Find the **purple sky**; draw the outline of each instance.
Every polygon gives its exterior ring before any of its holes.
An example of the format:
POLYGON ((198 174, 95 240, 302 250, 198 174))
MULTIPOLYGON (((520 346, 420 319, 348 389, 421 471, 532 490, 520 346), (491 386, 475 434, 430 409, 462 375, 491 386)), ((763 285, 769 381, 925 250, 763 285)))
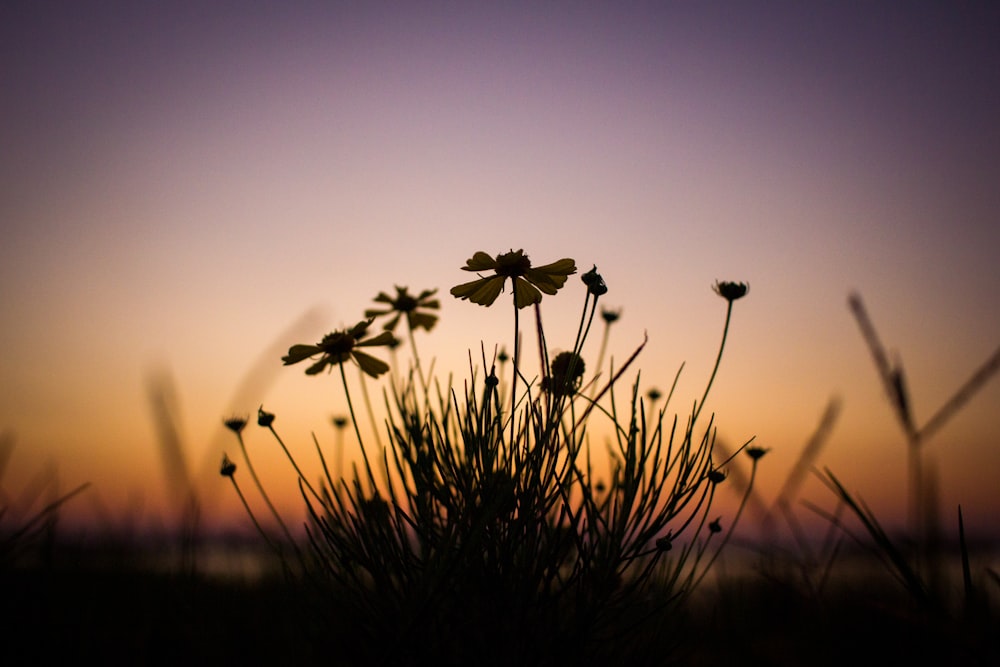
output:
MULTIPOLYGON (((247 405, 227 403, 248 367, 305 312, 319 306, 322 320, 307 335, 356 322, 375 294, 396 284, 440 288, 445 297, 440 328, 426 345, 442 367, 463 372, 466 349, 510 340, 509 312, 452 301, 446 289, 468 278, 459 269, 476 249, 494 253, 523 247, 537 263, 572 256, 582 268, 596 263, 612 287, 605 301, 626 313, 615 334, 620 358, 649 333, 642 378, 662 387, 686 361, 677 411, 700 393, 720 335, 720 304, 707 288, 717 279, 749 280, 753 291, 739 311, 713 403, 729 443, 755 435, 775 451, 761 492, 778 486, 832 394, 842 396, 846 408, 823 461, 895 513, 904 476, 902 444, 845 301, 850 290, 861 290, 886 341, 905 361, 918 415, 925 419, 995 350, 1000 338, 998 247, 1000 243, 1000 10, 986 3, 661 3, 471 8, 465 3, 378 5, 374 3, 152 3, 12 3, 0 8, 0 220, 0 298, 6 322, 0 334, 0 426, 16 434, 14 463, 3 483, 14 492, 48 461, 56 464, 66 485, 91 480, 109 506, 118 506, 141 488, 154 508, 162 481, 143 383, 149 368, 166 364, 178 383, 192 464, 214 469, 220 415, 231 409, 250 411, 264 397, 303 440, 340 406, 333 386, 281 368, 247 405)), ((928 449, 939 455, 945 500, 998 511, 986 470, 995 470, 998 391, 994 380, 928 449)), ((552 331, 572 331, 579 302, 546 300, 552 331)))

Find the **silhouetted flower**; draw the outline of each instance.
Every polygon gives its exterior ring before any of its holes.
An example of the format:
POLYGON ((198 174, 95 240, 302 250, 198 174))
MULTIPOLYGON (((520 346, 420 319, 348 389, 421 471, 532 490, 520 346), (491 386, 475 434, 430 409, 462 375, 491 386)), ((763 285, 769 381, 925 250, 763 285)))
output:
POLYGON ((258 425, 262 427, 270 427, 273 422, 275 418, 275 414, 263 411, 262 404, 258 410, 258 425))
POLYGON ((385 330, 394 331, 401 317, 405 314, 410 330, 422 328, 429 332, 439 318, 435 313, 419 312, 419 309, 440 309, 439 300, 430 298, 436 293, 437 289, 425 290, 416 296, 409 295, 407 287, 394 286, 397 292, 395 299, 384 292, 380 292, 373 301, 389 304, 389 308, 365 310, 365 316, 369 318, 394 314, 384 325, 385 330))
POLYGON ((585 368, 584 360, 577 354, 570 352, 562 352, 557 355, 551 363, 549 376, 543 378, 541 385, 542 390, 551 392, 554 396, 564 396, 574 394, 581 384, 585 368))
POLYGON ((746 448, 746 453, 751 459, 755 461, 760 459, 766 454, 768 450, 764 448, 757 446, 751 446, 746 448))
POLYGON ((723 482, 726 478, 726 474, 720 470, 715 469, 708 472, 707 477, 711 483, 716 484, 723 482))
POLYGON ((244 417, 233 416, 223 421, 224 425, 238 435, 246 427, 247 419, 244 417))
POLYGON ((622 311, 621 309, 615 310, 611 310, 606 308, 602 308, 601 313, 602 317, 606 324, 611 324, 615 322, 620 318, 622 311))
POLYGON ((339 365, 350 359, 356 362, 364 372, 373 377, 377 377, 389 370, 388 364, 356 349, 362 347, 387 346, 394 338, 391 332, 385 331, 371 339, 362 340, 373 320, 369 319, 359 323, 350 330, 341 330, 328 334, 317 345, 293 345, 282 359, 284 365, 291 365, 320 354, 321 358, 305 371, 307 375, 319 374, 328 366, 339 365))
POLYGON ((721 517, 720 517, 710 522, 708 526, 710 531, 713 534, 722 532, 721 521, 721 517))
POLYGON ((672 548, 672 536, 669 532, 666 536, 657 539, 655 543, 657 550, 661 552, 669 552, 672 548))
POLYGON ((747 294, 749 290, 749 284, 740 282, 731 282, 725 281, 721 282, 717 281, 713 288, 715 292, 730 302, 741 298, 747 294))
POLYGON ((495 274, 453 287, 449 292, 459 299, 467 299, 474 303, 485 306, 491 305, 503 290, 506 279, 511 278, 515 306, 519 309, 540 302, 543 292, 552 296, 564 285, 568 276, 576 272, 575 260, 565 258, 550 264, 532 268, 530 260, 521 250, 500 254, 494 258, 483 252, 476 252, 461 269, 472 272, 493 270, 495 274))
POLYGON ((592 269, 581 276, 582 280, 587 287, 589 292, 595 296, 600 296, 607 293, 608 289, 602 276, 597 271, 595 264, 592 269))
POLYGON ((647 391, 647 398, 652 402, 656 402, 662 397, 662 393, 657 388, 653 387, 647 391))
POLYGON ((236 464, 231 461, 225 453, 224 453, 221 465, 220 472, 221 475, 227 477, 233 477, 236 470, 236 464))
POLYGON ((332 418, 333 425, 338 429, 344 428, 348 423, 348 418, 341 416, 336 416, 332 418))

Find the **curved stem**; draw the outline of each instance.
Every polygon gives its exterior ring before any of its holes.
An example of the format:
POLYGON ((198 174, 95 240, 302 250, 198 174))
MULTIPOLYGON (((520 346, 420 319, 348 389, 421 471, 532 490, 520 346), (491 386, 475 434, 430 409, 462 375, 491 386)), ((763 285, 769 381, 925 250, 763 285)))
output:
POLYGON ((730 539, 734 531, 747 504, 752 491, 757 468, 757 460, 755 459, 752 464, 751 472, 747 487, 738 509, 724 538, 701 573, 693 583, 692 588, 697 587, 717 559, 723 549, 730 539))
POLYGON ((321 501, 321 498, 300 469, 295 460, 289 451, 281 438, 274 429, 273 425, 269 425, 268 427, 272 434, 278 442, 281 447, 302 481, 316 499, 321 501))
POLYGON ((273 515, 281 527, 290 543, 294 542, 289 530, 274 506, 259 479, 253 466, 245 446, 243 437, 241 432, 237 432, 236 436, 245 461, 253 479, 262 497, 273 515))
POLYGON ((514 310, 514 340, 513 369, 511 387, 511 412, 510 416, 511 426, 511 443, 514 444, 516 431, 515 422, 516 394, 516 386, 519 369, 519 356, 520 352, 519 335, 519 311, 515 301, 514 310))
POLYGON ((714 366, 712 372, 705 389, 702 399, 696 407, 693 413, 690 427, 692 431, 706 400, 717 373, 723 353, 730 323, 733 303, 734 302, 730 301, 728 303, 722 338, 714 366))
POLYGON ((258 531, 271 549, 280 554, 280 551, 265 532, 252 511, 246 499, 234 477, 230 476, 231 481, 247 513, 258 531))
POLYGON ((339 364, 342 383, 346 397, 351 418, 362 454, 369 481, 374 490, 375 481, 361 434, 346 379, 346 373, 344 370, 343 363, 339 364))

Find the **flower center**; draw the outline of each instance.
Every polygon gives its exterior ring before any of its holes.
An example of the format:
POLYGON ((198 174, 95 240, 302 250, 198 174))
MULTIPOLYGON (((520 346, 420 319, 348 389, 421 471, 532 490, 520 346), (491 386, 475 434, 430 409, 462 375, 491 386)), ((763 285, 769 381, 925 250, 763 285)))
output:
POLYGON ((324 352, 334 357, 350 353, 356 343, 354 336, 342 331, 337 331, 324 336, 319 346, 324 352))
POLYGON ((409 312, 413 311, 418 307, 418 303, 416 299, 408 294, 398 296, 393 305, 394 309, 400 312, 409 312))
POLYGON ((495 270, 497 274, 506 277, 521 277, 532 267, 529 258, 523 254, 523 250, 518 250, 498 255, 496 258, 496 266, 495 270))

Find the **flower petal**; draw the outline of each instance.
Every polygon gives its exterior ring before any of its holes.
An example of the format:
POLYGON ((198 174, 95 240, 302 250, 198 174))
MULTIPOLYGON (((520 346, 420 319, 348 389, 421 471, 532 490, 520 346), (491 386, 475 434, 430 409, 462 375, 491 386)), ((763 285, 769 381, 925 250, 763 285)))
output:
POLYGON ((351 355, 365 373, 376 378, 389 370, 389 366, 384 362, 363 352, 355 351, 351 355))
MULTIPOLYGON (((542 298, 541 292, 527 281, 521 278, 513 278, 514 288, 514 298, 515 306, 519 309, 540 302, 542 298)), ((550 294, 554 294, 556 290, 553 290, 550 294)))
POLYGON ((298 344, 292 346, 289 350, 288 354, 282 357, 283 365, 290 365, 304 360, 321 352, 321 348, 315 345, 306 345, 298 344))
POLYGON ((472 271, 483 271, 496 268, 496 260, 486 253, 478 250, 467 262, 465 267, 462 267, 463 270, 472 271))
POLYGON ((389 345, 394 341, 394 337, 391 331, 384 331, 370 339, 366 339, 355 343, 354 347, 380 346, 389 345))
POLYGON ((305 372, 308 375, 313 375, 318 374, 324 370, 328 365, 332 365, 334 362, 328 355, 324 355, 320 360, 308 368, 305 372))
POLYGON ((503 289, 503 286, 506 279, 504 276, 492 276, 487 278, 483 278, 456 286, 451 289, 450 293, 455 296, 462 299, 467 299, 474 303, 485 306, 492 305, 503 289))
POLYGON ((366 318, 372 318, 381 316, 386 315, 394 311, 391 307, 388 309, 366 309, 364 313, 366 318))
POLYGON ((567 277, 576 271, 575 261, 571 259, 564 259, 551 264, 529 269, 525 273, 525 278, 547 294, 553 295, 565 284, 567 277))
POLYGON ((576 272, 577 268, 573 259, 569 258, 564 258, 546 265, 535 267, 533 270, 549 274, 560 274, 564 276, 572 275, 576 272))
POLYGON ((411 312, 407 314, 409 327, 412 329, 424 328, 426 331, 430 331, 436 322, 438 318, 436 315, 425 313, 411 312))

